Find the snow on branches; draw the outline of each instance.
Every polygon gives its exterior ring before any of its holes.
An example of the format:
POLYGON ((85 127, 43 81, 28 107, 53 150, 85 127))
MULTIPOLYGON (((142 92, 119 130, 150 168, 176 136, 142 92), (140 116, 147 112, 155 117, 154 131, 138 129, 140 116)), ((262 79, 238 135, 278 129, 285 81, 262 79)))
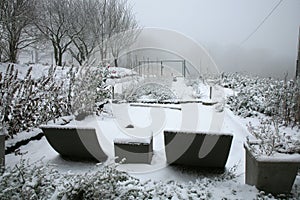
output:
POLYGON ((88 66, 76 68, 74 67, 64 69, 60 67, 50 67, 47 75, 39 78, 35 78, 31 76, 32 67, 29 68, 24 78, 18 78, 18 69, 15 69, 14 65, 8 65, 6 72, 4 74, 0 73, 0 131, 4 133, 7 137, 12 137, 22 131, 28 130, 48 121, 62 116, 84 112, 91 113, 95 108, 95 103, 104 99, 110 95, 109 91, 105 85, 105 78, 108 74, 101 68, 88 66))

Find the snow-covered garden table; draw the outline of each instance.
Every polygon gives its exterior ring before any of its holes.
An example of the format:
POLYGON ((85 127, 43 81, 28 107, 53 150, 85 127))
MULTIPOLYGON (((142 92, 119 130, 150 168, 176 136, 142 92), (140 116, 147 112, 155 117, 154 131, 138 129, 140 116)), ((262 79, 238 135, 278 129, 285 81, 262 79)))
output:
POLYGON ((140 163, 151 164, 153 153, 153 141, 152 137, 148 138, 138 138, 130 137, 126 138, 115 138, 114 143, 115 157, 117 157, 116 162, 122 161, 125 157, 125 159, 122 163, 140 163))

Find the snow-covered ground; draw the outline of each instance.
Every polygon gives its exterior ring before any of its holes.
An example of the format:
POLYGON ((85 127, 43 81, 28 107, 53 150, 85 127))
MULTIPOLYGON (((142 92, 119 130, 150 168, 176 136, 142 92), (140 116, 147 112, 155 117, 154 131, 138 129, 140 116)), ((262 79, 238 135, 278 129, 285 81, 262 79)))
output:
MULTIPOLYGON (((100 116, 89 116, 83 121, 70 121, 71 125, 92 127, 96 128, 98 138, 101 145, 109 157, 106 163, 113 162, 114 158, 113 140, 122 137, 127 134, 125 126, 132 124, 136 128, 153 131, 153 129, 150 125, 157 121, 161 122, 154 132, 154 154, 151 165, 145 164, 122 164, 117 168, 125 171, 144 182, 151 180, 152 184, 159 182, 164 183, 166 187, 173 187, 173 181, 184 186, 181 190, 183 194, 188 192, 192 188, 200 190, 199 184, 206 188, 210 193, 212 199, 256 199, 259 192, 254 186, 245 185, 245 158, 243 144, 249 134, 246 125, 250 120, 253 124, 258 123, 258 118, 242 118, 234 115, 226 106, 222 113, 219 108, 223 103, 221 98, 234 91, 215 86, 213 89, 213 100, 220 102, 222 104, 212 105, 203 105, 199 103, 177 104, 160 105, 158 104, 107 104, 105 108, 109 113, 104 113, 100 116), (196 131, 215 131, 226 133, 230 133, 234 135, 233 141, 226 167, 228 171, 233 170, 234 177, 214 181, 214 176, 218 177, 219 175, 206 174, 206 172, 169 166, 166 163, 162 130, 189 130, 186 121, 191 121, 195 122, 196 131), (118 116, 118 108, 122 106, 129 118, 118 116), (197 115, 195 117, 191 111, 197 111, 197 115)), ((62 173, 72 172, 82 174, 99 169, 95 167, 95 163, 83 162, 76 162, 64 160, 51 148, 44 136, 41 140, 31 141, 26 145, 21 147, 18 155, 12 153, 5 156, 6 162, 6 166, 11 167, 19 163, 20 159, 28 159, 31 163, 41 160, 57 169, 62 173)), ((194 91, 191 86, 186 86, 183 78, 177 78, 177 81, 172 83, 171 89, 179 98, 187 100, 194 100, 194 91)), ((42 76, 48 69, 41 66, 35 66, 34 70, 34 76, 42 76)), ((300 183, 300 176, 296 177, 292 193, 299 193, 300 183)), ((204 99, 208 99, 209 86, 203 85, 202 90, 204 99)), ((23 139, 25 132, 13 140, 6 141, 6 145, 11 145, 19 139, 23 139)), ((123 77, 127 71, 113 69, 123 77)), ((28 134, 33 135, 41 131, 37 129, 28 134)), ((20 66, 21 71, 25 70, 22 74, 26 73, 26 67, 20 66)), ((295 132, 298 130, 287 130, 290 132, 295 132)), ((2 66, 0 71, 5 71, 2 66)), ((128 72, 128 76, 134 75, 128 72)))
MULTIPOLYGON (((23 79, 27 73, 29 68, 32 68, 31 74, 33 79, 34 78, 39 78, 48 74, 49 68, 51 67, 50 65, 36 64, 30 64, 26 65, 22 64, 13 64, 16 70, 17 68, 18 72, 18 78, 23 79)), ((107 67, 107 68, 109 72, 109 78, 115 79, 127 77, 136 75, 137 73, 131 70, 124 68, 118 67, 120 68, 114 67, 107 67)), ((66 74, 70 68, 70 66, 67 66, 63 67, 57 67, 56 74, 59 78, 63 78, 67 75, 66 74)), ((4 74, 9 63, 0 63, 0 71, 4 74)))
MULTIPOLYGON (((217 181, 216 185, 212 184, 210 189, 213 199, 220 199, 224 197, 231 199, 255 199, 258 192, 256 188, 245 184, 245 159, 243 147, 243 143, 248 133, 244 123, 228 109, 225 109, 224 120, 220 131, 226 133, 232 133, 234 137, 226 168, 229 169, 236 167, 235 173, 237 177, 231 180, 217 181)), ((196 181, 205 177, 201 172, 185 170, 171 166, 167 166, 164 151, 164 145, 162 133, 161 131, 154 136, 154 156, 151 165, 143 164, 124 164, 119 166, 119 170, 124 170, 133 176, 138 178, 142 181, 153 180, 151 181, 162 182, 174 180, 182 184, 196 181)), ((57 154, 43 137, 41 140, 31 142, 27 145, 20 148, 21 155, 10 154, 6 155, 6 165, 12 167, 19 162, 20 158, 29 159, 31 163, 42 159, 43 163, 48 163, 63 172, 85 173, 92 170, 97 170, 94 163, 68 161, 64 160, 57 154)), ((114 139, 120 137, 124 134, 114 118, 108 117, 89 117, 83 121, 74 123, 78 126, 87 126, 96 128, 100 143, 104 150, 109 156, 108 162, 112 161, 114 157, 113 144, 114 139)), ((150 108, 131 106, 127 105, 131 119, 135 126, 146 127, 151 122, 150 115, 150 109, 156 108, 150 108)), ((212 118, 212 112, 215 112, 212 106, 195 105, 199 110, 198 126, 197 130, 202 131, 209 131, 212 118)), ((181 125, 182 111, 176 109, 164 108, 163 110, 166 114, 166 120, 164 129, 168 129, 177 130, 181 129, 181 125)), ((298 176, 295 181, 294 191, 296 186, 300 187, 300 177, 298 176)))
MULTIPOLYGON (((48 69, 49 71, 50 66, 46 66, 41 64, 28 65, 24 65, 14 64, 15 69, 19 70, 18 71, 18 78, 23 79, 26 75, 30 67, 32 67, 33 68, 31 74, 32 74, 32 78, 39 78, 43 76, 48 74, 48 69)), ((0 63, 0 73, 1 71, 3 75, 6 71, 6 69, 9 64, 7 63, 0 63)))

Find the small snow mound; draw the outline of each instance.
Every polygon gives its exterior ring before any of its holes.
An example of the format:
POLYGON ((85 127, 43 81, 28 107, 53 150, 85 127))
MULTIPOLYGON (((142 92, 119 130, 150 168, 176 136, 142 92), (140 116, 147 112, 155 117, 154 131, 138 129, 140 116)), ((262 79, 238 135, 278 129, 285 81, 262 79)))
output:
POLYGON ((108 68, 109 74, 109 78, 124 78, 124 77, 137 75, 137 73, 136 72, 126 68, 118 67, 110 67, 108 68))

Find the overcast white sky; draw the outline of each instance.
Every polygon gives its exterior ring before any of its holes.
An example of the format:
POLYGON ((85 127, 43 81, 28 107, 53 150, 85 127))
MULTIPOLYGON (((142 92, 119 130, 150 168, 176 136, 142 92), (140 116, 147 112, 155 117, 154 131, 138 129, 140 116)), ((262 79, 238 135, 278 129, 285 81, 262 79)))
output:
POLYGON ((294 73, 297 54, 299 26, 300 26, 300 0, 284 0, 257 32, 245 43, 241 46, 241 42, 255 29, 280 0, 174 0, 128 0, 132 5, 137 19, 142 27, 158 27, 170 29, 178 31, 194 39, 206 47, 207 49, 215 59, 221 70, 230 71, 250 71, 263 74, 268 76, 272 72, 280 76, 288 70, 289 74, 294 73))

